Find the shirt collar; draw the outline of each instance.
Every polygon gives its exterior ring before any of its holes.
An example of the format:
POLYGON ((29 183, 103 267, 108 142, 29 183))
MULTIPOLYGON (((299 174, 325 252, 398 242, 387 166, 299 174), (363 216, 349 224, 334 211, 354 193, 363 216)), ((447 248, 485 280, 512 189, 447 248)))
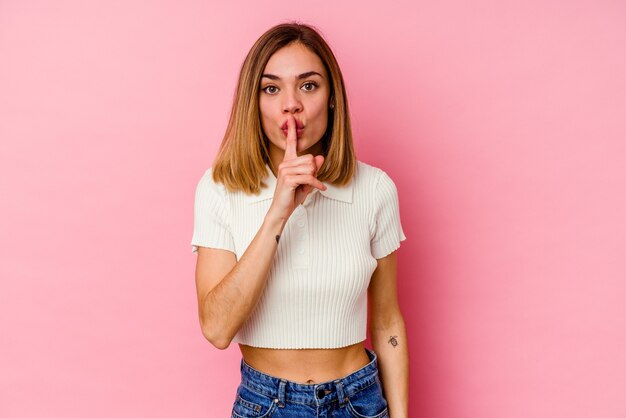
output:
MULTIPOLYGON (((327 188, 324 192, 318 189, 314 189, 311 194, 318 192, 328 198, 352 204, 353 188, 354 181, 351 181, 347 186, 336 186, 326 182, 322 182, 327 188)), ((273 173, 267 164, 266 165, 267 174, 263 180, 267 187, 261 189, 260 193, 257 195, 245 195, 245 199, 250 204, 273 198, 277 180, 273 173)))

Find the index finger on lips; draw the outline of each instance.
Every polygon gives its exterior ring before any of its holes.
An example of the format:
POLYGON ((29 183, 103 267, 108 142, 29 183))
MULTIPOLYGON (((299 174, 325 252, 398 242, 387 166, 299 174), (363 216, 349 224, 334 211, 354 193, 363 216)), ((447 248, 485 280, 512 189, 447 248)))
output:
POLYGON ((288 160, 292 159, 297 158, 297 141, 296 124, 293 115, 289 114, 288 116, 287 125, 288 130, 287 133, 286 145, 285 152, 283 160, 288 160))

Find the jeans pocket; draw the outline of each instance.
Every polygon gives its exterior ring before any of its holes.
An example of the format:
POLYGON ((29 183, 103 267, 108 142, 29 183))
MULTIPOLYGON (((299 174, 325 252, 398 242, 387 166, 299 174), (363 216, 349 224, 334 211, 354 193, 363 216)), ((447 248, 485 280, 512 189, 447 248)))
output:
POLYGON ((274 399, 270 397, 251 390, 244 386, 240 385, 237 390, 236 398, 234 404, 233 404, 232 417, 237 418, 269 418, 274 413, 276 406, 274 399))
POLYGON ((348 397, 347 410, 352 417, 357 418, 381 418, 388 417, 388 405, 386 400, 383 395, 382 386, 378 377, 377 377, 374 383, 362 389, 348 397))

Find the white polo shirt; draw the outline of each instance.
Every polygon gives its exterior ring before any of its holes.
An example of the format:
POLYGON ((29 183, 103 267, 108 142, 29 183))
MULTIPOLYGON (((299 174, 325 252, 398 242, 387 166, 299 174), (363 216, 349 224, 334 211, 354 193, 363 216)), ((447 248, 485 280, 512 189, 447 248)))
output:
MULTIPOLYGON (((394 183, 384 171, 359 161, 355 175, 349 186, 339 187, 326 183, 327 191, 313 190, 302 204, 297 207, 285 225, 263 294, 250 316, 234 337, 235 342, 258 347, 291 349, 298 348, 338 348, 365 340, 367 323, 367 290, 371 276, 377 265, 377 260, 396 250, 405 238, 400 220, 397 190, 394 183)), ((213 182, 211 169, 207 170, 199 181, 195 194, 194 229, 191 244, 194 253, 198 246, 230 250, 239 260, 258 231, 271 204, 276 184, 276 178, 268 167, 268 174, 264 180, 268 187, 263 189, 259 195, 249 195, 242 192, 228 192, 222 184, 213 182)))

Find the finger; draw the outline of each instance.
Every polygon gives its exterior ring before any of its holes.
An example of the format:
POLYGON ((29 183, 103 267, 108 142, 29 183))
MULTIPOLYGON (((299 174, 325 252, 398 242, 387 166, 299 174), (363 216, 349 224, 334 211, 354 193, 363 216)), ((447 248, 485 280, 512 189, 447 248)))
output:
POLYGON ((290 177, 288 180, 290 182, 295 186, 294 189, 301 185, 308 185, 317 189, 322 190, 326 190, 327 188, 325 185, 312 175, 295 175, 290 177))
POLYGON ((308 164, 306 165, 301 165, 290 167, 282 167, 279 172, 279 176, 286 177, 294 175, 308 174, 309 175, 315 175, 315 168, 313 168, 308 164))
POLYGON ((318 155, 314 157, 314 161, 316 166, 316 175, 318 171, 319 171, 323 164, 325 159, 323 155, 318 155))
POLYGON ((297 158, 297 141, 296 124, 293 115, 288 114, 287 124, 288 130, 287 135, 285 152, 283 160, 289 160, 297 158))
POLYGON ((314 164, 314 157, 310 154, 305 154, 289 160, 282 161, 279 165, 279 169, 282 167, 292 167, 300 165, 313 164, 314 164))
POLYGON ((298 157, 294 159, 281 162, 278 167, 278 177, 283 176, 290 174, 310 174, 315 175, 317 168, 314 158, 311 155, 298 157), (295 168, 298 171, 294 171, 295 168))

